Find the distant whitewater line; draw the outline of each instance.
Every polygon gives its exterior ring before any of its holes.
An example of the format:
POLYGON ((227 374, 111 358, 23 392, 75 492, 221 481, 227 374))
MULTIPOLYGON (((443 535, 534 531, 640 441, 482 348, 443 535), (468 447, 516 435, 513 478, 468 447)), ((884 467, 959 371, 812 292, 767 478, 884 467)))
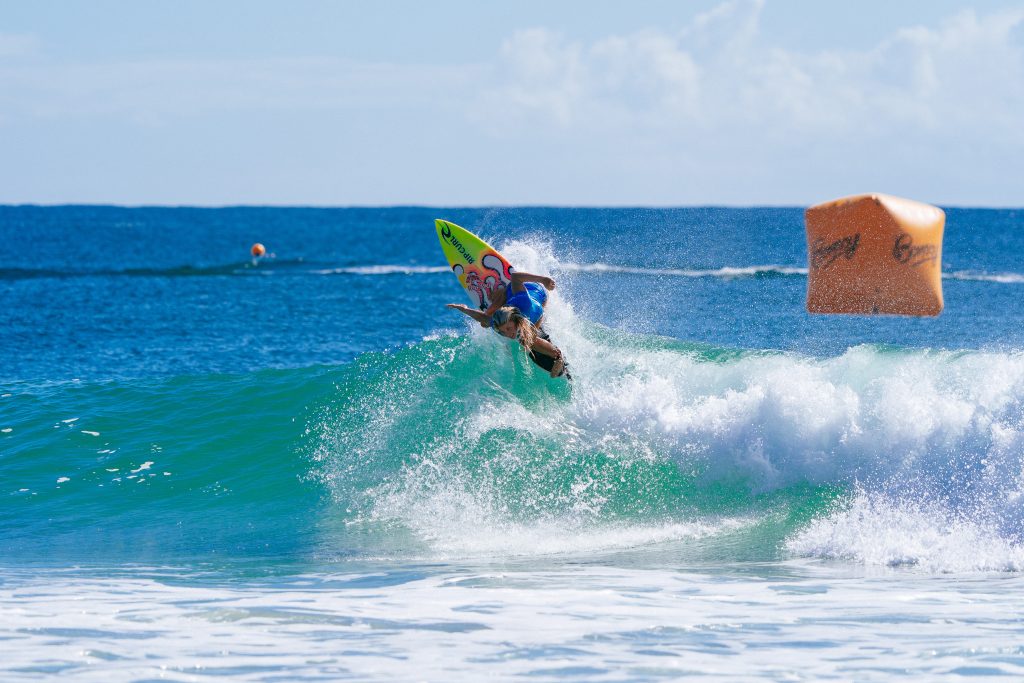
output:
POLYGON ((577 264, 573 263, 561 264, 561 269, 570 271, 594 273, 617 273, 659 276, 669 276, 697 278, 702 277, 718 277, 727 278, 750 277, 779 275, 783 276, 798 275, 807 275, 808 268, 773 265, 759 265, 740 267, 727 266, 715 269, 684 269, 662 268, 645 268, 613 265, 598 262, 591 264, 577 264))
MULTIPOLYGON (((449 273, 449 267, 394 264, 376 264, 323 268, 304 270, 302 260, 283 261, 260 264, 245 262, 215 266, 181 266, 169 268, 132 268, 117 270, 0 268, 0 280, 110 276, 147 277, 244 276, 263 275, 284 272, 292 274, 377 276, 449 273)), ((557 265, 555 271, 601 274, 626 274, 661 277, 712 278, 733 279, 753 277, 806 277, 809 270, 805 267, 775 265, 729 266, 707 269, 667 268, 648 268, 597 263, 566 263, 557 265)), ((1002 284, 1024 284, 1024 273, 988 273, 973 271, 944 272, 942 278, 952 280, 990 282, 1002 284)))
POLYGON ((943 273, 943 278, 948 279, 971 281, 980 281, 993 282, 1005 284, 1024 284, 1024 274, 1016 273, 995 273, 991 274, 968 271, 958 271, 950 273, 943 273))
MULTIPOLYGON (((617 273, 659 276, 669 276, 699 278, 704 277, 734 278, 768 276, 806 276, 809 270, 804 267, 773 265, 757 265, 741 267, 727 266, 715 269, 692 269, 646 268, 623 266, 602 263, 584 264, 569 263, 560 265, 563 270, 594 273, 617 273)), ((943 279, 993 282, 1005 284, 1024 284, 1024 273, 987 273, 970 271, 943 272, 943 279)))
POLYGON ((446 273, 450 272, 450 268, 446 266, 387 265, 385 265, 387 264, 344 267, 316 270, 311 272, 318 274, 325 275, 342 274, 369 275, 416 274, 446 273))
MULTIPOLYGON (((808 269, 804 268, 770 265, 763 265, 744 267, 726 267, 705 270, 687 269, 667 269, 620 266, 602 263, 584 264, 569 263, 557 265, 557 270, 577 272, 598 273, 616 273, 658 276, 705 277, 746 277, 764 275, 806 275, 808 269)), ((439 266, 385 265, 375 265, 343 267, 317 270, 313 273, 326 275, 333 274, 378 275, 443 273, 450 271, 448 267, 439 266)))
MULTIPOLYGON (((625 274, 697 278, 724 278, 807 276, 808 272, 806 267, 787 266, 770 264, 746 266, 726 266, 712 269, 650 268, 617 265, 598 262, 594 263, 565 263, 557 265, 557 270, 601 274, 625 274)), ((391 265, 372 265, 332 268, 312 271, 317 274, 342 274, 363 275, 428 274, 449 272, 449 268, 440 266, 391 265)), ((987 273, 970 271, 943 272, 943 279, 991 282, 1005 284, 1024 284, 1024 273, 987 273)))

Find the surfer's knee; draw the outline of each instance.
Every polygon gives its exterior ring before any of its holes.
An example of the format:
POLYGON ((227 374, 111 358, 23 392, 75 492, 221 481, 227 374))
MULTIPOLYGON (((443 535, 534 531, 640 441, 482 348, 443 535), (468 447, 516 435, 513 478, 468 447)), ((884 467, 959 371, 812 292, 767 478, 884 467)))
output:
POLYGON ((556 355, 553 362, 549 373, 552 378, 556 378, 560 377, 566 373, 566 365, 564 355, 559 348, 555 347, 555 351, 556 355))

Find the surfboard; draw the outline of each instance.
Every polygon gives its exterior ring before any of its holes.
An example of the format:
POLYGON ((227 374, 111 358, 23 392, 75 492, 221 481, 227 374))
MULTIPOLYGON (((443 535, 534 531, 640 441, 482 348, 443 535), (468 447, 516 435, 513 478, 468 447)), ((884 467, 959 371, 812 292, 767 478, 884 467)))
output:
POLYGON ((469 295, 472 302, 480 310, 486 310, 491 304, 494 292, 510 285, 513 268, 508 260, 481 238, 464 228, 443 219, 435 219, 435 225, 442 248, 452 270, 469 295))

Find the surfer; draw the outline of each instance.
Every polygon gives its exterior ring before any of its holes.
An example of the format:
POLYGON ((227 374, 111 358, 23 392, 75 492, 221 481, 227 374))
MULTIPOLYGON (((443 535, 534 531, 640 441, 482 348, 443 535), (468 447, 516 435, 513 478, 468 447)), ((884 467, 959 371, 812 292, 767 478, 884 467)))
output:
POLYGON ((562 353, 551 341, 541 325, 548 295, 546 291, 555 289, 555 281, 549 277, 516 271, 512 273, 510 286, 494 291, 491 305, 484 311, 475 310, 463 304, 447 304, 447 307, 457 310, 476 320, 484 328, 492 327, 501 335, 518 341, 536 365, 549 372, 551 377, 565 376, 570 379, 562 353))

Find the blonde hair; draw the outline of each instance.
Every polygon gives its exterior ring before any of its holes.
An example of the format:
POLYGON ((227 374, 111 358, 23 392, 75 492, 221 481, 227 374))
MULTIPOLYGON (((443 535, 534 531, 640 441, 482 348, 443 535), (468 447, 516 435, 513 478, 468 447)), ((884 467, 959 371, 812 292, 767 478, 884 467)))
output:
POLYGON ((516 339, 527 353, 531 352, 537 337, 535 328, 528 318, 522 314, 519 310, 513 307, 501 307, 496 313, 494 317, 505 321, 511 320, 517 331, 516 339))

